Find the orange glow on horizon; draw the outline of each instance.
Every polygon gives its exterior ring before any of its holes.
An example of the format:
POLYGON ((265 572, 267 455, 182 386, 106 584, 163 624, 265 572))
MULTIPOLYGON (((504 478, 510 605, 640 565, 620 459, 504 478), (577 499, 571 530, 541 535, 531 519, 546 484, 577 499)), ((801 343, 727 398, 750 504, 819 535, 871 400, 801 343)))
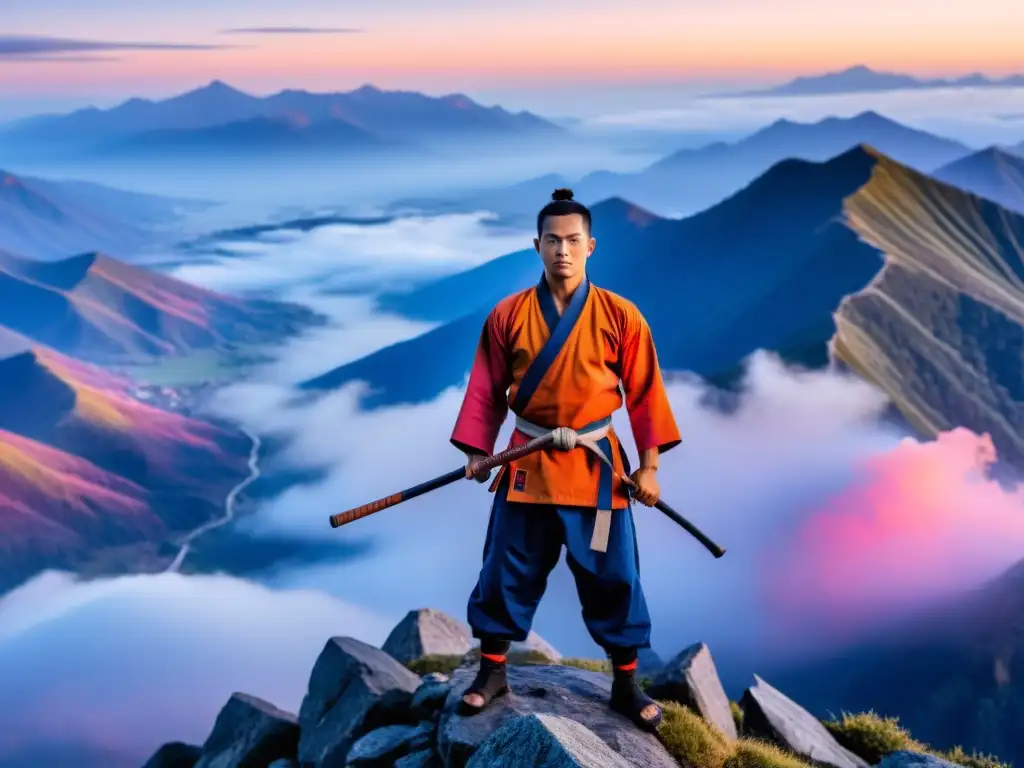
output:
MULTIPOLYGON (((551 84, 671 81, 777 81, 865 64, 875 69, 927 76, 955 76, 981 71, 994 77, 1024 71, 1024 59, 1017 31, 1024 26, 1024 9, 1008 6, 997 21, 981 13, 968 19, 913 0, 902 8, 830 9, 826 23, 814 9, 749 6, 741 12, 705 7, 626 13, 599 5, 584 14, 553 10, 540 19, 533 13, 505 9, 396 15, 366 34, 343 36, 265 36, 234 41, 215 36, 205 42, 244 44, 236 48, 200 51, 114 52, 112 61, 86 63, 22 62, 0 66, 0 90, 12 91, 29 83, 37 92, 111 86, 134 88, 175 84, 188 88, 217 78, 249 89, 259 83, 322 84, 321 90, 345 90, 369 82, 392 88, 460 88, 460 84, 541 86, 551 84), (543 29, 570 19, 566 34, 552 39, 543 29)), ((133 34, 124 29, 119 39, 129 39, 133 34)), ((802 0, 787 0, 786 6, 800 5, 802 0)))

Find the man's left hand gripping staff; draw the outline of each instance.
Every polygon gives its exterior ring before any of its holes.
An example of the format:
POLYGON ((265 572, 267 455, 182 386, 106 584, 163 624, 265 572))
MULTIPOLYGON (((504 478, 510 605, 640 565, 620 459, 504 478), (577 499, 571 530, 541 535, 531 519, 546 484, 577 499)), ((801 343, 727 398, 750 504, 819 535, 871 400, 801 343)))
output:
POLYGON ((480 483, 487 482, 490 478, 491 470, 477 471, 476 465, 487 457, 479 454, 470 454, 467 456, 466 471, 467 478, 471 477, 475 479, 480 483))
POLYGON ((656 468, 648 467, 641 467, 632 474, 631 478, 636 485, 636 488, 632 490, 632 497, 640 503, 646 506, 654 506, 660 498, 660 487, 657 478, 657 472, 656 468))

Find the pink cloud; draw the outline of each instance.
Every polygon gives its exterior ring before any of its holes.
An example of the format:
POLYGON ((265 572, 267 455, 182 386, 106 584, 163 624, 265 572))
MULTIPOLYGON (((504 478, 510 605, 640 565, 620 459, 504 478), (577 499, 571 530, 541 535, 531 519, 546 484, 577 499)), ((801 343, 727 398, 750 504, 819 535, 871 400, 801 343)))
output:
POLYGON ((987 475, 997 455, 988 434, 980 437, 965 429, 955 429, 926 444, 907 438, 893 450, 866 461, 858 480, 805 520, 784 552, 773 552, 766 586, 779 610, 828 633, 847 635, 945 598, 995 576, 1024 557, 1024 487, 1008 491, 987 475))

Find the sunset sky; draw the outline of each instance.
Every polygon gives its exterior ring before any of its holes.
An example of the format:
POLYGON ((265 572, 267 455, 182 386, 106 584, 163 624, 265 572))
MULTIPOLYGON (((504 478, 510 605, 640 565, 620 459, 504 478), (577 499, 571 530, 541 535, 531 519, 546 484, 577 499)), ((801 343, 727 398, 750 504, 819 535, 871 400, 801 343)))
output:
POLYGON ((568 86, 685 83, 714 85, 773 82, 858 64, 925 75, 956 75, 978 70, 995 75, 1024 70, 1019 32, 1024 28, 1024 4, 1016 0, 628 0, 517 0, 510 2, 460 0, 4 0, 0 33, 0 100, 118 99, 133 95, 166 96, 219 78, 258 94, 286 87, 346 90, 368 82, 387 88, 410 88, 432 93, 564 88, 568 86))

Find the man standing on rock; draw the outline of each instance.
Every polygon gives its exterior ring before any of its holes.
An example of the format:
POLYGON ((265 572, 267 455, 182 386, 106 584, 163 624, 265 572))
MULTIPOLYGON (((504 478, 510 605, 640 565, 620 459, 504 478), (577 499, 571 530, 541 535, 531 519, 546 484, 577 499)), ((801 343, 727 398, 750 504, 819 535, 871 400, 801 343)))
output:
POLYGON ((537 285, 501 300, 485 320, 465 397, 450 441, 468 455, 467 473, 483 483, 490 474, 475 471, 475 463, 493 452, 497 435, 510 407, 517 417, 510 448, 564 426, 574 430, 575 449, 539 451, 502 468, 489 489, 495 491, 479 580, 469 600, 468 621, 481 647, 480 671, 462 698, 466 714, 482 711, 495 697, 507 694, 506 655, 512 641, 525 641, 549 574, 565 546, 590 636, 608 653, 614 667, 611 707, 642 727, 655 729, 663 713, 635 682, 638 649, 650 647, 650 620, 639 578, 638 550, 627 487, 612 473, 629 474, 628 460, 611 426, 611 415, 625 402, 641 463, 631 476, 638 488, 632 496, 648 507, 656 503, 661 493, 656 476, 660 454, 681 442, 667 398, 650 329, 637 307, 623 298, 588 282, 585 265, 595 248, 589 210, 563 189, 538 213, 536 246, 545 270, 537 285))

